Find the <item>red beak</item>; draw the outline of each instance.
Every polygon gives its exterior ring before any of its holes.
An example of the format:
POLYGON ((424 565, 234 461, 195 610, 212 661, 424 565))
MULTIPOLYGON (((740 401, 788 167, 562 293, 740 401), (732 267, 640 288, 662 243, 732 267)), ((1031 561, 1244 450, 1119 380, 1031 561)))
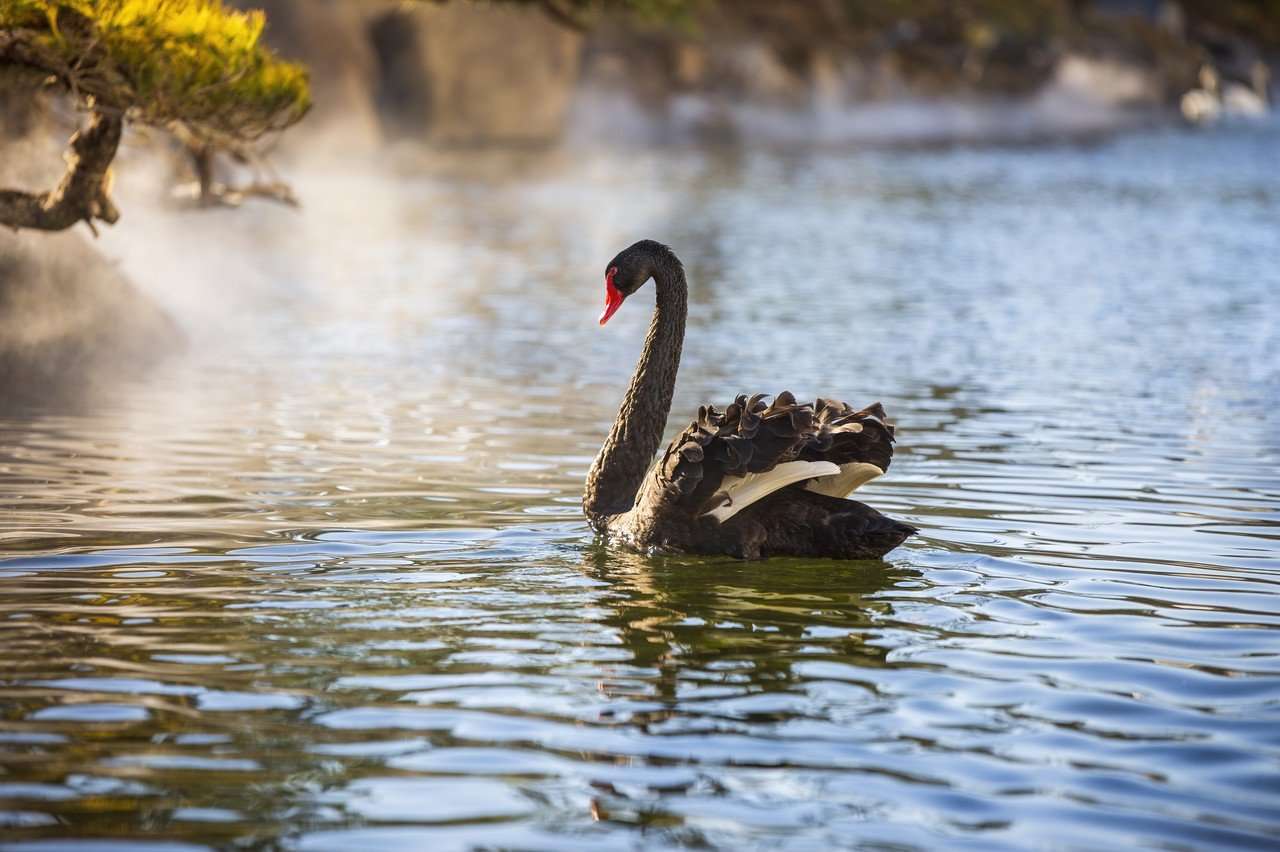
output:
POLYGON ((602 327, 621 306, 626 296, 613 284, 613 279, 617 272, 617 268, 611 268, 608 272, 606 278, 606 293, 605 308, 599 319, 599 323, 602 327))

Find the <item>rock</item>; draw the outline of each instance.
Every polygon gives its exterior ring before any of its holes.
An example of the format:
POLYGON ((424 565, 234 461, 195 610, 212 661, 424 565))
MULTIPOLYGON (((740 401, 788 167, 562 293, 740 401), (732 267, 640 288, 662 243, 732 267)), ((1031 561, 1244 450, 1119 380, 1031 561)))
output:
MULTIPOLYGON (((233 5, 248 9, 262 9, 267 15, 266 43, 282 57, 305 64, 310 70, 313 108, 303 125, 313 134, 328 134, 346 147, 361 149, 371 148, 383 141, 374 99, 378 70, 378 64, 368 34, 369 20, 393 5, 387 2, 357 3, 346 0, 238 0, 233 5)), ((286 143, 299 134, 296 128, 284 136, 286 143)))
POLYGON ((183 346, 184 336, 172 320, 89 245, 79 234, 68 232, 53 234, 24 231, 17 235, 0 231, 0 411, 27 404, 64 406, 86 401, 114 380, 139 373, 183 346))
POLYGON ((456 3, 389 12, 370 26, 381 72, 380 103, 394 111, 387 118, 395 131, 447 145, 500 144, 546 144, 556 141, 562 133, 579 72, 582 35, 555 22, 536 9, 514 6, 467 5, 456 3))
POLYGON ((262 8, 268 17, 266 40, 280 55, 306 64, 311 69, 314 110, 302 127, 284 135, 285 143, 322 136, 327 147, 374 150, 389 136, 451 145, 548 143, 559 139, 577 78, 582 35, 557 23, 535 8, 516 5, 443 4, 378 2, 353 3, 348 0, 236 0, 241 8, 262 8))
MULTIPOLYGON (((172 320, 74 230, 56 233, 0 230, 0 412, 29 402, 62 405, 83 401, 113 379, 137 373, 183 346, 184 336, 172 320)), ((0 186, 39 191, 53 186, 65 168, 61 157, 69 127, 59 127, 28 80, 0 98, 0 151, 0 186)))

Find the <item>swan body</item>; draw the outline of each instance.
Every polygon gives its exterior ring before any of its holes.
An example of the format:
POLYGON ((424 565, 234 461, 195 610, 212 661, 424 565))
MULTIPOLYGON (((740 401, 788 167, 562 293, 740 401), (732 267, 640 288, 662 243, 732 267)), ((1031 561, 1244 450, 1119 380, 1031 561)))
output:
POLYGON ((657 302, 641 356, 615 422, 588 474, 583 505, 594 530, 642 551, 723 554, 752 559, 780 555, 858 559, 879 558, 916 532, 915 528, 888 518, 865 504, 846 499, 851 492, 889 469, 895 432, 879 403, 857 411, 841 401, 826 399, 801 404, 786 390, 767 401, 765 395, 739 396, 723 410, 703 405, 695 419, 654 462, 669 412, 685 330, 687 286, 682 265, 668 247, 646 239, 628 248, 612 260, 606 273, 606 306, 602 324, 647 280, 655 281, 657 302))

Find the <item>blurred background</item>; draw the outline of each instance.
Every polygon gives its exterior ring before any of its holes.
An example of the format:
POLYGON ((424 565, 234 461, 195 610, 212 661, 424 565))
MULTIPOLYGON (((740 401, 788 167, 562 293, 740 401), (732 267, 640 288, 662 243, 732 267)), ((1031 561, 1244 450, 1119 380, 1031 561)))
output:
MULTIPOLYGON (((197 258, 251 255, 224 247, 224 227, 261 234, 261 225, 290 231, 295 263, 332 269, 333 238, 302 246, 302 234, 331 222, 330 195, 352 191, 351 207, 380 210, 386 232, 431 236, 389 206, 378 185, 336 187, 356 171, 374 180, 412 175, 519 182, 533 170, 567 180, 608 181, 607 168, 631 171, 632 156, 683 156, 698 147, 723 163, 750 151, 858 151, 1097 142, 1121 132, 1269 122, 1274 57, 1280 48, 1280 10, 1265 0, 1218 3, 1110 0, 967 1, 963 3, 718 3, 712 0, 652 0, 597 4, 552 0, 509 3, 379 3, 375 0, 266 3, 268 46, 310 69, 314 107, 306 120, 253 153, 250 169, 243 156, 211 155, 201 162, 161 130, 135 129, 114 167, 119 192, 132 193, 128 213, 146 224, 125 226, 88 250, 80 237, 4 237, 0 249, 11 309, 0 342, 0 375, 8 376, 5 398, 81 398, 91 385, 164 358, 208 318, 178 303, 228 298, 220 268, 214 293, 197 283, 210 272, 197 258), (240 221, 182 211, 198 185, 262 184, 302 197, 302 213, 252 211, 240 221), (182 236, 151 237, 154 228, 179 229, 182 236), (90 267, 111 284, 88 283, 90 267), (45 310, 44 297, 56 293, 57 310, 45 310)), ((0 177, 23 187, 44 187, 59 178, 61 146, 80 118, 58 95, 31 96, 15 79, 0 86, 6 153, 0 177)), ((660 168, 642 192, 590 211, 563 209, 590 225, 614 215, 626 234, 581 236, 574 261, 611 256, 618 237, 629 243, 646 220, 624 207, 670 201, 660 168)), ((462 203, 453 219, 493 219, 482 203, 462 203)), ((350 287, 333 280, 313 283, 330 300, 350 287)), ((265 288, 243 282, 236 292, 261 294, 265 288)))
MULTIPOLYGON (((388 3, 366 0, 279 0, 265 5, 269 45, 310 69, 313 107, 304 120, 256 148, 204 157, 163 129, 130 126, 113 170, 116 226, 0 235, 0 847, 38 848, 70 839, 220 848, 1042 848, 1265 848, 1280 831, 1280 672, 1276 522, 1280 521, 1280 126, 1272 111, 1280 16, 1276 2, 1082 0, 388 3), (755 391, 884 403, 899 429, 893 469, 859 495, 923 531, 881 564, 635 557, 595 542, 580 512, 582 481, 626 386, 650 312, 646 290, 600 330, 604 264, 641 237, 671 244, 690 274, 690 321, 670 431, 704 404, 755 391)), ((0 185, 37 190, 58 182, 66 139, 83 118, 62 96, 0 86, 0 185)))
MULTIPOLYGON (((723 162, 753 151, 863 151, 1102 142, 1122 132, 1218 127, 1269 121, 1273 66, 1280 44, 1280 9, 1267 0, 1222 3, 1145 0, 1071 0, 861 3, 836 0, 793 4, 670 0, 419 3, 414 2, 266 2, 268 46, 309 68, 314 107, 305 121, 262 146, 199 158, 163 131, 136 126, 115 165, 117 187, 131 196, 126 215, 143 223, 120 229, 88 250, 79 236, 0 238, 0 264, 11 270, 5 291, 13 306, 0 342, 0 368, 10 400, 66 387, 65 398, 80 398, 92 384, 164 358, 187 334, 203 332, 205 314, 177 303, 210 296, 201 252, 215 265, 250 253, 225 250, 226 228, 260 234, 260 223, 296 237, 335 219, 324 210, 333 193, 351 192, 350 207, 377 208, 383 228, 429 238, 441 231, 412 222, 376 183, 336 187, 355 172, 398 185, 405 175, 492 180, 504 188, 538 172, 574 183, 608 180, 607 170, 713 148, 723 162), (251 184, 299 196, 305 212, 253 211, 239 221, 181 211, 203 179, 203 187, 251 184), (45 310, 35 293, 57 293, 57 310, 45 310), (183 236, 150 237, 153 228, 179 229, 183 236), (87 284, 89 266, 112 284, 87 284)), ((0 86, 6 143, 0 178, 24 188, 50 186, 62 172, 61 148, 80 118, 58 94, 32 95, 13 71, 0 86)), ((593 227, 609 216, 626 233, 601 233, 571 261, 598 263, 639 232, 623 208, 669 198, 672 187, 657 165, 646 192, 593 209, 574 227, 593 227)), ((334 240, 300 240, 291 262, 330 271, 334 240)), ((313 281, 323 302, 351 289, 346 283, 313 281)), ((455 226, 472 210, 491 218, 478 198, 451 211, 455 226)), ((227 281, 217 268, 214 301, 225 303, 227 281)))

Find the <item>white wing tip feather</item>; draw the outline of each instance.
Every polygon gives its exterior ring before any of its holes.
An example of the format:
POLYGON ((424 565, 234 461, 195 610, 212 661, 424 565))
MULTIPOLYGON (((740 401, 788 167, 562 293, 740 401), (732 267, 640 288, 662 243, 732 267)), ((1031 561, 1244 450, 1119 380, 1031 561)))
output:
POLYGON ((722 500, 716 507, 703 513, 722 523, 755 502, 782 488, 807 479, 833 476, 841 473, 841 468, 832 462, 822 461, 793 461, 780 464, 768 471, 737 477, 726 477, 727 487, 716 494, 722 500))
POLYGON ((862 462, 855 462, 841 466, 838 475, 827 477, 808 483, 806 489, 813 492, 843 499, 868 482, 884 474, 884 470, 874 464, 862 462))

